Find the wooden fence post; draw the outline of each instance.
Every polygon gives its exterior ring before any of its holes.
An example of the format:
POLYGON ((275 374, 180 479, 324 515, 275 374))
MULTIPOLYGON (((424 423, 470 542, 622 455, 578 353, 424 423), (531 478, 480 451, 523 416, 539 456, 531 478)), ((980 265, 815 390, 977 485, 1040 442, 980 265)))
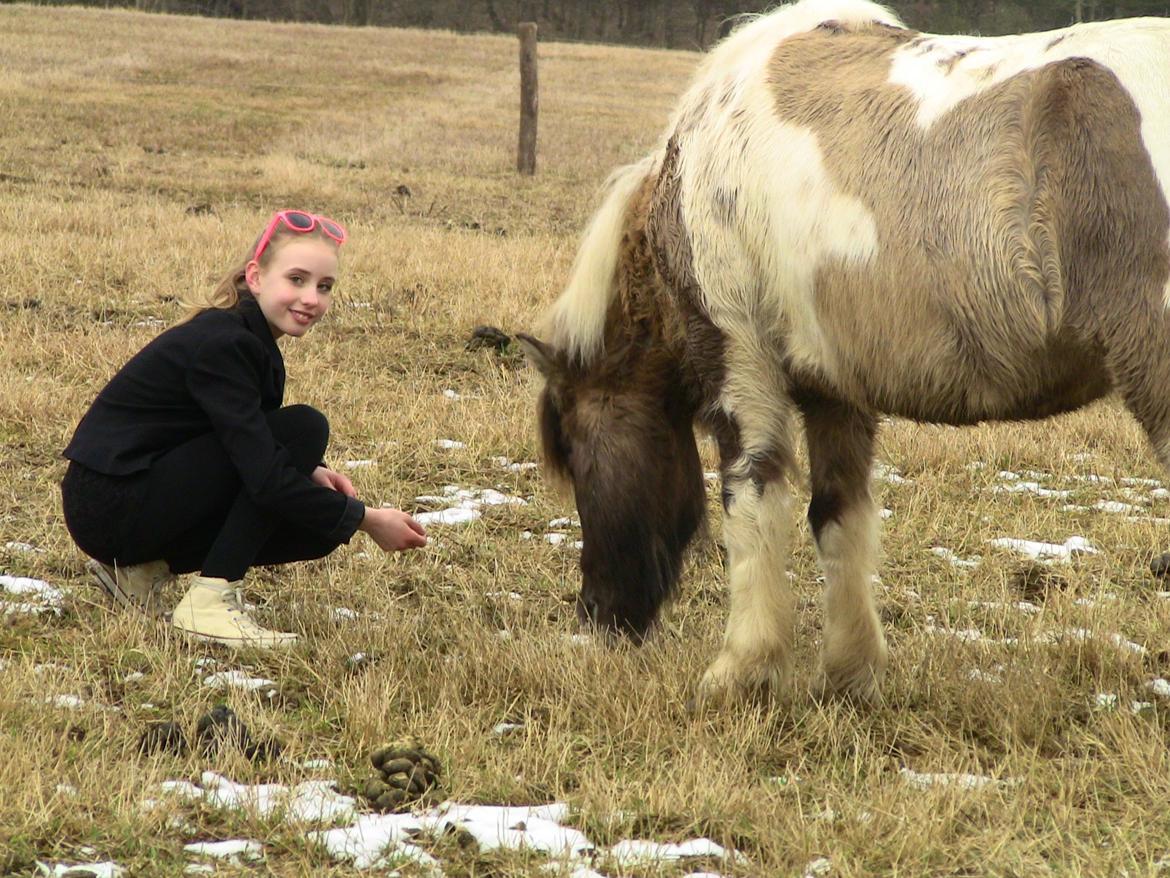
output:
POLYGON ((535 174, 538 110, 537 26, 535 22, 523 22, 518 25, 520 48, 519 54, 521 82, 520 115, 520 124, 517 163, 517 171, 522 174, 531 175, 535 174))

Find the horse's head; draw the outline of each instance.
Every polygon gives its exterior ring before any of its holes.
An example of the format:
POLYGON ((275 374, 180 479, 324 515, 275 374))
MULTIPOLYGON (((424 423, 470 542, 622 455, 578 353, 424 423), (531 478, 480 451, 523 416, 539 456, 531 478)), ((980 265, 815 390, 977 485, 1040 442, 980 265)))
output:
POLYGON ((674 590, 681 571, 683 552, 704 518, 705 502, 702 474, 693 429, 694 407, 683 388, 675 363, 643 339, 618 345, 589 366, 546 343, 522 334, 519 339, 530 361, 543 373, 546 383, 539 401, 539 419, 546 470, 572 486, 583 530, 582 583, 577 612, 582 621, 641 640, 649 631, 663 602, 674 590))

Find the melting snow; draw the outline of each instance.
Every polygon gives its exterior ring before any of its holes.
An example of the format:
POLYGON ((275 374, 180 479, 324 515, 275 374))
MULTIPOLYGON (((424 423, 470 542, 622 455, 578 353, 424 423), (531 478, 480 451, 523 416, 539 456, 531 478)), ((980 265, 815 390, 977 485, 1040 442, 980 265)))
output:
POLYGON ((476 509, 457 507, 453 507, 440 511, 415 514, 414 519, 424 526, 437 525, 460 525, 469 523, 481 517, 482 513, 476 509))
POLYGON ((468 523, 481 517, 481 507, 486 506, 515 505, 520 506, 527 505, 527 500, 489 488, 481 489, 464 489, 454 485, 443 486, 442 495, 422 495, 414 499, 419 502, 435 505, 444 503, 449 504, 448 508, 439 511, 419 513, 413 517, 424 525, 435 524, 454 525, 468 523))
POLYGON ((910 785, 920 789, 929 789, 935 787, 955 786, 962 789, 973 790, 979 789, 989 786, 1013 785, 1017 781, 1011 780, 999 780, 990 777, 963 773, 919 773, 904 767, 898 771, 910 785))
POLYGON ((242 670, 231 670, 212 674, 204 678, 203 684, 211 688, 233 688, 249 690, 257 690, 276 685, 275 681, 266 678, 252 677, 242 670))
POLYGON ((981 561, 981 556, 973 556, 970 558, 962 558, 950 549, 943 547, 932 547, 931 552, 941 558, 958 567, 971 568, 978 566, 981 561))
POLYGON ((512 462, 511 459, 505 456, 498 456, 491 458, 492 462, 498 466, 513 472, 521 472, 538 468, 539 464, 532 462, 512 462))
POLYGON ((876 480, 884 481, 890 484, 904 484, 912 482, 898 473, 897 469, 889 465, 879 463, 874 466, 872 473, 873 478, 876 480))
POLYGON ((466 444, 460 441, 442 438, 435 441, 435 446, 440 449, 449 450, 453 450, 466 448, 466 444))
POLYGON ((638 840, 620 841, 608 850, 608 854, 616 860, 623 863, 653 861, 669 861, 695 857, 742 858, 729 852, 721 846, 707 838, 700 838, 677 844, 638 840))
POLYGON ((30 597, 36 600, 17 603, 0 602, 0 606, 5 614, 19 613, 38 614, 45 612, 51 612, 60 615, 65 592, 44 581, 27 577, 22 577, 0 574, 0 591, 19 597, 30 597))
POLYGON ((1098 550, 1091 545, 1086 539, 1080 536, 1072 536, 1062 544, 1038 542, 1023 539, 1007 538, 993 539, 989 541, 991 545, 1012 550, 1030 559, 1041 561, 1052 560, 1062 563, 1068 562, 1074 554, 1097 554, 1098 550))
POLYGON ((1038 482, 1030 481, 1018 481, 1005 485, 998 485, 993 488, 993 493, 1030 493, 1041 497, 1066 498, 1072 493, 1067 490, 1050 489, 1042 487, 1038 482))
POLYGON ((86 875, 91 875, 95 878, 116 878, 125 874, 124 868, 110 861, 71 865, 63 864, 57 864, 51 865, 38 861, 37 866, 39 874, 53 878, 63 878, 69 874, 86 875))
POLYGON ((291 787, 277 783, 250 785, 236 783, 214 772, 204 772, 201 776, 202 787, 183 781, 167 781, 160 786, 161 791, 189 800, 200 800, 211 806, 248 811, 265 818, 278 810, 282 810, 287 820, 299 823, 319 823, 352 818, 356 812, 355 799, 336 793, 333 781, 317 780, 306 781, 291 787))
POLYGON ((198 842, 185 845, 184 850, 191 854, 219 859, 248 860, 258 860, 263 858, 263 846, 260 842, 253 840, 227 840, 215 842, 198 842))
POLYGON ((26 542, 13 541, 5 542, 5 548, 10 551, 28 554, 44 554, 44 550, 26 542))
POLYGON ((358 460, 348 460, 344 462, 344 466, 349 469, 356 469, 373 467, 377 465, 375 460, 369 459, 362 459, 358 460))

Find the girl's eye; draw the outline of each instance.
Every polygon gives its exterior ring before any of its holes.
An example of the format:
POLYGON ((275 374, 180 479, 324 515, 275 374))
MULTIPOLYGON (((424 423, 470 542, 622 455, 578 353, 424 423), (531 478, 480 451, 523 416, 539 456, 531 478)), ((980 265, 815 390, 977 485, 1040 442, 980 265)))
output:
POLYGON ((318 286, 319 293, 326 295, 331 294, 332 290, 332 285, 327 283, 323 283, 318 286))
POLYGON ((295 275, 290 276, 290 280, 293 284, 300 285, 304 282, 304 278, 302 276, 293 274, 295 275))

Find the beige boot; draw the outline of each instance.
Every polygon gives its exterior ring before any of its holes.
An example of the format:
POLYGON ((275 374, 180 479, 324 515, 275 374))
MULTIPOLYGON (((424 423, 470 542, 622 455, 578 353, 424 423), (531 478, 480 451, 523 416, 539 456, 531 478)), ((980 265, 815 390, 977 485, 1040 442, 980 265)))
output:
POLYGON ((244 610, 238 592, 239 582, 230 582, 222 578, 197 576, 192 579, 191 586, 172 613, 172 625, 194 638, 233 647, 273 648, 286 647, 295 644, 298 635, 267 630, 255 623, 244 610))
POLYGON ((93 577, 120 607, 138 610, 154 617, 162 617, 163 611, 158 592, 162 587, 175 579, 165 561, 153 561, 135 565, 111 567, 97 560, 90 560, 87 565, 93 577))

